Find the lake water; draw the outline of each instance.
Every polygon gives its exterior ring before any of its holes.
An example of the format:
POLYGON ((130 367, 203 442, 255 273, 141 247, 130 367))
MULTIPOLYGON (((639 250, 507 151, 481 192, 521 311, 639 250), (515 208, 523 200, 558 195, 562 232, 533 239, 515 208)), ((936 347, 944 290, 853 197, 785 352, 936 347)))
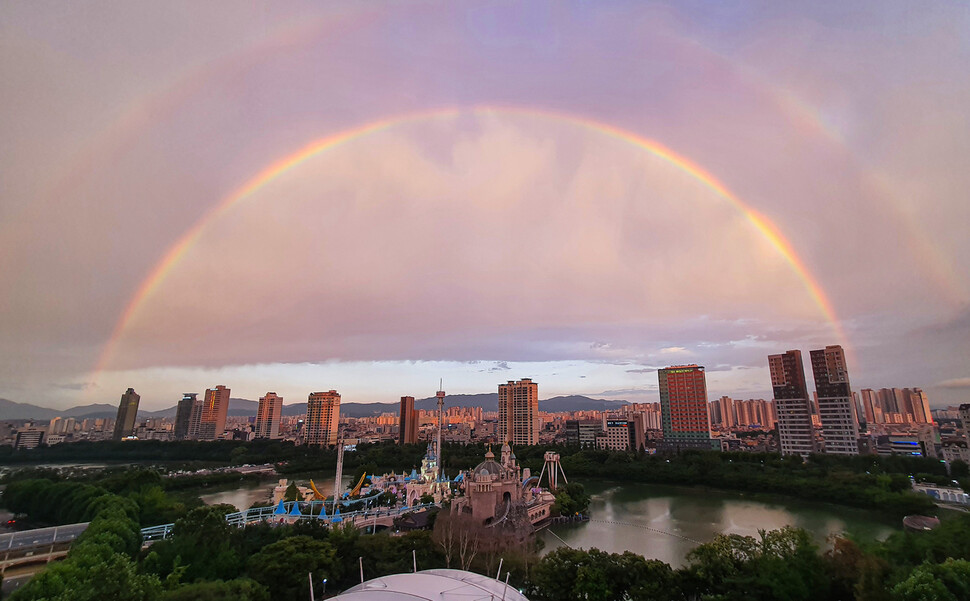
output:
MULTIPOLYGON (((901 528, 898 523, 881 519, 868 511, 832 505, 706 489, 640 484, 618 484, 588 481, 583 483, 591 497, 590 511, 592 519, 589 523, 556 525, 540 533, 546 553, 565 543, 572 547, 587 548, 595 547, 605 551, 620 553, 628 550, 652 559, 659 559, 676 567, 684 565, 686 554, 699 543, 711 541, 719 532, 757 537, 759 529, 771 530, 791 525, 803 528, 811 533, 819 545, 825 547, 831 535, 849 531, 863 538, 880 539, 901 528)), ((239 488, 201 495, 206 504, 229 503, 242 511, 254 503, 271 501, 276 480, 255 484, 247 483, 239 488)), ((289 481, 305 486, 311 477, 322 492, 333 491, 333 474, 290 474, 289 481)), ((343 490, 349 489, 351 475, 342 477, 343 490)))
POLYGON ((865 538, 882 539, 902 527, 893 522, 881 520, 868 511, 825 504, 804 502, 705 489, 639 484, 616 485, 607 483, 585 482, 584 486, 591 495, 590 523, 556 525, 540 534, 547 553, 565 543, 572 547, 598 549, 618 553, 628 550, 646 557, 661 560, 675 567, 685 565, 685 555, 700 542, 708 542, 721 532, 757 537, 759 529, 772 530, 791 524, 811 532, 817 543, 825 548, 828 536, 848 531, 865 538))
MULTIPOLYGON (((300 486, 307 486, 311 478, 319 490, 324 493, 332 494, 334 483, 334 474, 319 474, 303 474, 289 475, 258 483, 246 483, 238 488, 200 495, 201 500, 208 505, 224 503, 235 506, 239 510, 247 509, 257 502, 271 502, 274 488, 278 485, 278 480, 284 477, 300 486)), ((343 490, 349 488, 352 475, 345 474, 342 478, 343 490)))

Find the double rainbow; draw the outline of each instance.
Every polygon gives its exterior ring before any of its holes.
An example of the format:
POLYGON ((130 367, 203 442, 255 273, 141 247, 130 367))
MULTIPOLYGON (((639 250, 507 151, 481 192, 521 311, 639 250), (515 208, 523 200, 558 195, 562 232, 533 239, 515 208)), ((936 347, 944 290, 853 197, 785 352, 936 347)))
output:
POLYGON ((657 142, 612 125, 569 114, 518 107, 479 106, 470 108, 447 108, 396 116, 372 122, 321 138, 268 165, 198 219, 165 253, 141 284, 128 303, 105 346, 96 369, 96 374, 107 368, 120 341, 145 302, 160 287, 167 277, 198 241, 208 226, 287 172, 296 168, 313 157, 346 143, 401 125, 463 115, 509 114, 555 121, 589 130, 627 143, 665 161, 688 175, 731 204, 782 256, 800 280, 839 340, 848 351, 848 341, 829 299, 818 281, 795 251, 790 242, 770 220, 747 205, 714 176, 694 162, 657 142))

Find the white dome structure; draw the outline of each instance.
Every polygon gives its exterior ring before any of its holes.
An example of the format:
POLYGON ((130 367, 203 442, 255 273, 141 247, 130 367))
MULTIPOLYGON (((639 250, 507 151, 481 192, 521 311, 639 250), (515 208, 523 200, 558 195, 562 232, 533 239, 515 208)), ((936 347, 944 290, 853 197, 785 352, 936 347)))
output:
POLYGON ((336 601, 410 601, 425 600, 445 601, 449 600, 474 601, 529 601, 518 590, 495 579, 482 575, 460 570, 448 569, 432 569, 418 572, 397 574, 376 578, 355 586, 332 599, 336 601))

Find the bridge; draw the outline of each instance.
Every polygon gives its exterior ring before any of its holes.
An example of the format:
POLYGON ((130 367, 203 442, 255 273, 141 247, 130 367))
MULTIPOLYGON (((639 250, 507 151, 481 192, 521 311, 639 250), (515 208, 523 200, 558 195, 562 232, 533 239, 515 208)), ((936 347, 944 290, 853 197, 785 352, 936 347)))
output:
POLYGON ((21 567, 32 564, 45 564, 66 555, 73 541, 89 526, 88 522, 15 532, 0 535, 0 575, 4 574, 8 569, 21 567))
MULTIPOLYGON (((325 513, 324 501, 305 502, 293 501, 282 502, 276 506, 252 508, 243 511, 227 514, 226 521, 233 526, 240 527, 261 522, 292 523, 299 521, 315 520, 329 525, 352 524, 361 529, 371 528, 375 529, 392 527, 395 519, 407 514, 426 511, 439 506, 433 503, 395 508, 370 508, 341 514, 338 510, 330 514, 325 513)), ((141 529, 143 544, 166 538, 170 535, 175 524, 166 524, 141 529)))

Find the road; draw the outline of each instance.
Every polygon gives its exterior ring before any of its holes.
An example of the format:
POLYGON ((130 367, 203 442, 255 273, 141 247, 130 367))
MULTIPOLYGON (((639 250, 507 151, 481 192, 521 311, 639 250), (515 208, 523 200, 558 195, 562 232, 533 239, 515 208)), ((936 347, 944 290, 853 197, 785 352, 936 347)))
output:
POLYGON ((3 599, 7 599, 13 592, 28 582, 35 574, 38 570, 37 566, 32 566, 32 571, 26 573, 8 576, 2 581, 2 585, 0 585, 0 593, 3 599))
POLYGON ((42 547, 57 543, 69 543, 78 537, 87 527, 89 523, 80 523, 60 526, 0 534, 0 553, 27 550, 32 547, 42 547))

